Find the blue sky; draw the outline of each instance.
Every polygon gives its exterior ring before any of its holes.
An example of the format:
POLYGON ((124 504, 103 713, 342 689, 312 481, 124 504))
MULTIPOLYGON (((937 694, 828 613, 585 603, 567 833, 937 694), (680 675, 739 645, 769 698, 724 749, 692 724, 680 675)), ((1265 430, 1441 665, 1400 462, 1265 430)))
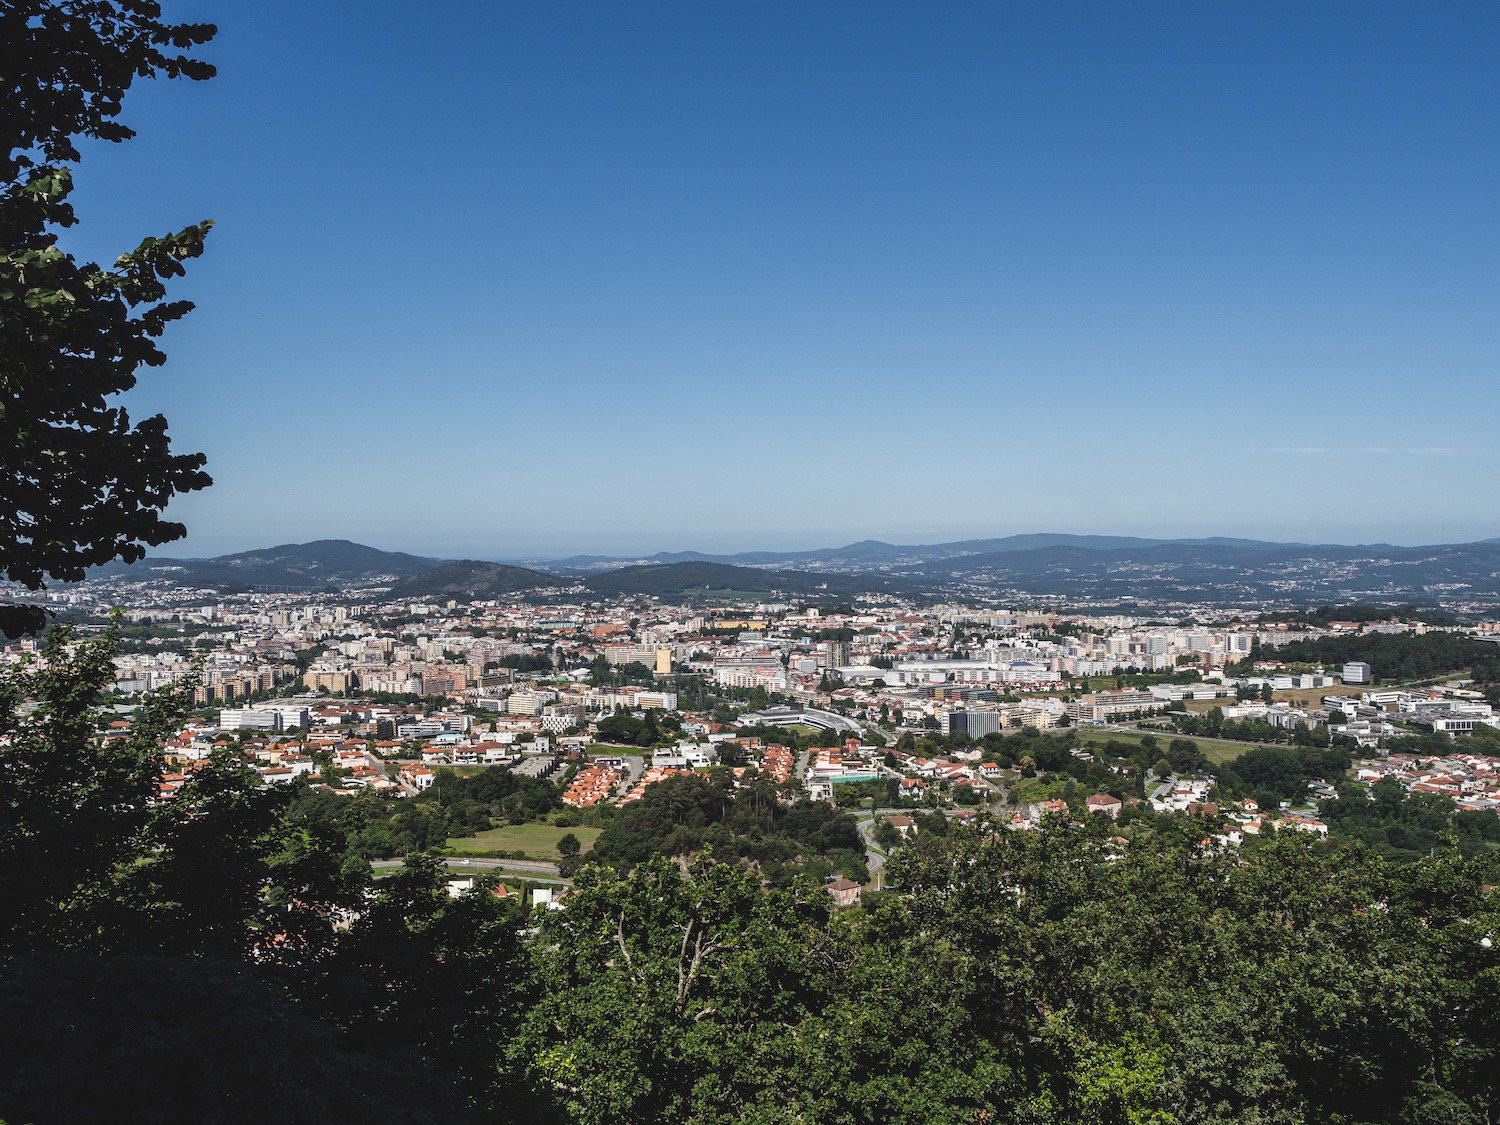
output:
POLYGON ((138 139, 86 151, 71 247, 101 258, 202 217, 218 221, 207 253, 177 290, 199 307, 167 337, 168 366, 145 374, 131 409, 168 415, 178 449, 206 451, 216 486, 173 505, 192 535, 163 553, 205 554, 329 536, 434 555, 496 557, 827 546, 869 537, 906 543, 1034 531, 1417 543, 1500 536, 1486 483, 1500 466, 1500 216, 1493 191, 1500 180, 1500 8, 1493 4, 1057 3, 411 3, 167 2, 168 17, 218 22, 212 83, 139 85, 125 105, 138 139))

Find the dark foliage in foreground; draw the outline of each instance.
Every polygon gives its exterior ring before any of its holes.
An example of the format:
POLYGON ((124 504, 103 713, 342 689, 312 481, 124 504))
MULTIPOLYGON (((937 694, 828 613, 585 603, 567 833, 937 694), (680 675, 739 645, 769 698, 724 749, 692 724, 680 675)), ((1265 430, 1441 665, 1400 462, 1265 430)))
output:
MULTIPOLYGON (((1018 833, 957 825, 917 837, 888 867, 889 892, 837 912, 819 880, 794 871, 768 888, 752 859, 709 845, 687 864, 648 853, 628 871, 585 865, 564 908, 529 918, 485 883, 454 897, 439 862, 415 855, 398 876, 374 883, 338 833, 293 814, 290 791, 262 787, 230 761, 212 762, 173 801, 153 805, 155 736, 171 722, 166 705, 143 717, 131 739, 104 739, 91 699, 108 676, 110 637, 73 644, 60 629, 49 642, 48 670, 12 672, 0 697, 0 876, 8 905, 0 970, 0 1119, 23 1121, 446 1120, 624 1122, 1376 1122, 1483 1121, 1492 1116, 1500 1073, 1500 972, 1491 852, 1468 858, 1442 833, 1433 858, 1392 865, 1361 845, 1330 849, 1296 837, 1221 855, 1205 847, 1211 823, 1163 816, 1122 828, 1106 819, 1018 833), (22 695, 41 704, 22 717, 22 695)), ((770 815, 792 839, 843 833, 843 813, 754 805, 690 777, 637 814, 644 832, 672 810, 701 833, 770 815)))

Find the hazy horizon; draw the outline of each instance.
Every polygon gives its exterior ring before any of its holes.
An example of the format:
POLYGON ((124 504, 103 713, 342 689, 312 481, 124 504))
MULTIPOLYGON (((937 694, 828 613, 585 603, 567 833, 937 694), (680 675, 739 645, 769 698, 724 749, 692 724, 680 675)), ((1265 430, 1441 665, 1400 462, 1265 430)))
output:
POLYGON ((1387 546, 1408 548, 1485 542, 1497 538, 1491 534, 1437 542, 1398 542, 1390 539, 1352 542, 1325 539, 1317 540, 1264 539, 1254 536, 1225 534, 1155 535, 1127 532, 1029 532, 983 533, 898 540, 879 535, 866 535, 836 541, 796 542, 789 545, 755 544, 718 549, 695 546, 655 546, 639 550, 583 549, 500 553, 492 551, 435 551, 417 546, 406 545, 389 538, 361 538, 344 535, 316 535, 301 539, 277 539, 273 541, 234 543, 222 549, 187 551, 184 540, 149 552, 152 557, 202 559, 322 540, 344 540, 386 551, 450 560, 463 559, 503 562, 548 561, 590 556, 625 559, 647 558, 659 554, 695 553, 726 556, 744 553, 785 553, 837 549, 869 541, 881 542, 892 546, 913 548, 974 540, 1003 539, 1019 535, 1047 535, 1177 540, 1235 539, 1312 546, 1387 546))

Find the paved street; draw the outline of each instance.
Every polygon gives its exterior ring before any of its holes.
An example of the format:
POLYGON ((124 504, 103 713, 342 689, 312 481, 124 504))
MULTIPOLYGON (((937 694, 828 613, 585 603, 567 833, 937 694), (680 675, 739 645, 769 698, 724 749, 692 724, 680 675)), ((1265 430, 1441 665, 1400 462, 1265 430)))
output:
POLYGON ((879 851, 873 837, 874 825, 874 814, 866 812, 860 815, 857 821, 860 833, 865 842, 867 865, 873 879, 886 862, 886 857, 884 853, 879 851))
MULTIPOLYGON (((451 865, 481 868, 503 868, 510 870, 557 876, 559 872, 556 864, 543 861, 496 858, 486 857, 465 857, 467 861, 449 857, 448 861, 451 865)), ((372 867, 379 869, 404 866, 404 859, 372 861, 372 867)))

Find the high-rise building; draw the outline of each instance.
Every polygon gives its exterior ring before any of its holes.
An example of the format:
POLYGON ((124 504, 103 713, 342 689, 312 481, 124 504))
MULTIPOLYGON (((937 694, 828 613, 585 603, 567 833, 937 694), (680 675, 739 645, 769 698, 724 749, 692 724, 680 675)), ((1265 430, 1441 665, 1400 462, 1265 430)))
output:
POLYGON ((962 733, 976 739, 990 733, 999 733, 1004 727, 1004 715, 997 711, 976 711, 971 710, 949 712, 940 716, 940 728, 946 733, 962 733))

